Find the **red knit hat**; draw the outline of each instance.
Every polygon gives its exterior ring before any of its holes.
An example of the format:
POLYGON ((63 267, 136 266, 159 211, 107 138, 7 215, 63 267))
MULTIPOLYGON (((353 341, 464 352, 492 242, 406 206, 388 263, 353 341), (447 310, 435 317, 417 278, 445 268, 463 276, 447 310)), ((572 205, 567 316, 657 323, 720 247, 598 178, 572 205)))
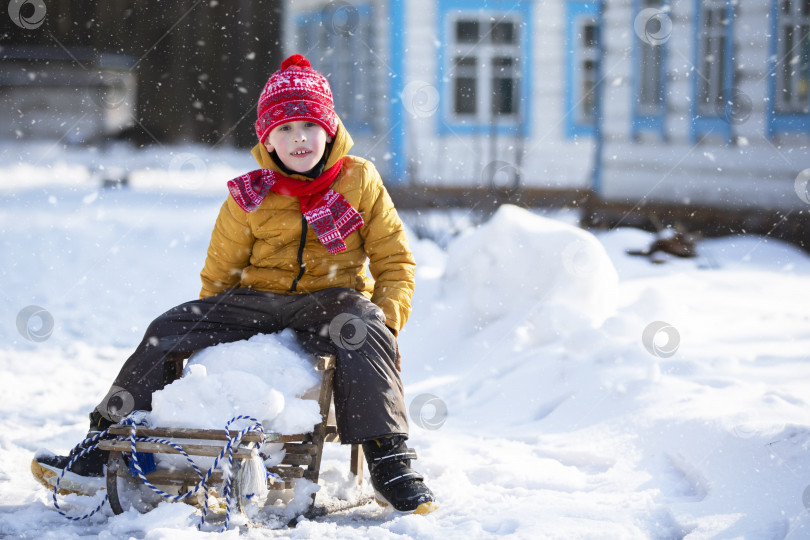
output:
POLYGON ((267 134, 276 126, 287 122, 299 120, 308 120, 319 124, 330 136, 335 137, 338 123, 334 107, 332 93, 327 79, 311 67, 310 61, 298 54, 294 54, 282 62, 280 70, 276 71, 269 79, 259 99, 257 110, 258 118, 255 124, 256 132, 260 142, 264 143, 267 134))

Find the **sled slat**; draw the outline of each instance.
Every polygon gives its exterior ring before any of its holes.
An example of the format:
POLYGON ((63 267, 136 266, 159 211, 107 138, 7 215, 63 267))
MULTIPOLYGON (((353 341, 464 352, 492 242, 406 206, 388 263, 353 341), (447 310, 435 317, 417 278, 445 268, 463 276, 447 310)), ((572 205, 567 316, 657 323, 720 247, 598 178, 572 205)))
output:
MULTIPOLYGON (((199 477, 191 470, 184 470, 175 469, 171 470, 159 470, 146 475, 147 479, 152 483, 156 485, 180 485, 193 486, 199 482, 199 477)), ((276 467, 269 470, 281 477, 281 481, 276 480, 276 485, 275 489, 281 489, 277 484, 290 483, 292 480, 303 477, 303 469, 296 467, 276 467)), ((211 476, 207 485, 215 485, 221 483, 224 479, 221 471, 216 471, 211 476)), ((130 476, 128 469, 124 468, 117 471, 118 476, 124 478, 129 478, 130 476)))
MULTIPOLYGON (((190 439, 200 439, 218 441, 227 441, 224 430, 185 428, 148 428, 136 426, 136 436, 143 437, 190 439)), ((300 441, 309 434, 282 435, 277 433, 265 433, 265 442, 281 442, 300 441)), ((131 426, 114 426, 109 429, 110 433, 114 435, 128 437, 131 432, 131 426)), ((256 433, 246 433, 241 440, 245 442, 261 442, 261 436, 256 433)), ((227 438, 232 438, 238 435, 239 431, 230 430, 227 438)))
MULTIPOLYGON (((188 455, 207 457, 217 457, 221 452, 223 447, 214 445, 202 445, 187 444, 181 445, 188 455)), ((156 453, 181 454, 172 447, 161 443, 145 442, 136 442, 136 451, 147 453, 156 453)), ((131 451, 131 445, 129 441, 108 441, 99 442, 99 448, 103 450, 112 451, 128 452, 131 451)), ((240 448, 235 448, 233 453, 235 459, 246 459, 258 454, 255 450, 240 448)))
POLYGON ((309 455, 316 453, 318 449, 312 444, 306 444, 288 443, 284 445, 284 449, 287 455, 295 454, 300 455, 304 454, 309 455))
POLYGON ((299 478, 303 477, 304 470, 299 467, 285 467, 272 467, 268 469, 270 472, 278 475, 285 479, 295 478, 299 478))
POLYGON ((284 458, 283 462, 284 464, 296 466, 307 465, 307 466, 311 464, 313 460, 313 456, 306 454, 287 454, 284 458))
MULTIPOLYGON (((194 485, 198 483, 200 479, 192 470, 159 470, 146 475, 147 479, 152 483, 156 485, 194 485)), ((223 480, 222 472, 214 472, 207 483, 210 485, 220 484, 223 480)), ((128 469, 120 469, 117 473, 119 477, 129 478, 130 474, 128 469)))

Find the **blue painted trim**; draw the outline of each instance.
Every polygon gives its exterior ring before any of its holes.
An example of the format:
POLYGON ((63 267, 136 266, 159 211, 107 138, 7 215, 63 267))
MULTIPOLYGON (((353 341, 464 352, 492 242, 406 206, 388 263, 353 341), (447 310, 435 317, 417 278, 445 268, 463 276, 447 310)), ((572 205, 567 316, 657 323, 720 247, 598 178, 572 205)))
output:
MULTIPOLYGON (((631 121, 630 132, 633 140, 643 131, 656 132, 661 140, 665 140, 667 83, 667 77, 668 47, 666 42, 656 45, 661 50, 661 62, 659 68, 660 91, 663 98, 658 110, 653 114, 644 114, 639 111, 638 97, 641 89, 641 52, 643 44, 642 40, 637 37, 634 31, 629 34, 634 41, 632 49, 632 60, 631 75, 633 92, 630 97, 631 101, 631 121)), ((642 11, 641 0, 633 0, 633 8, 631 16, 630 28, 634 30, 635 16, 642 11)), ((664 9, 670 6, 670 0, 662 0, 660 9, 664 9)))
POLYGON ((783 114, 776 114, 772 119, 769 128, 772 130, 772 134, 785 133, 796 133, 798 132, 810 134, 810 115, 793 114, 789 115, 783 114))
POLYGON ((772 0, 771 5, 771 38, 769 46, 769 50, 768 65, 769 69, 768 73, 767 100, 768 104, 765 108, 766 120, 766 137, 771 140, 776 133, 775 118, 775 76, 777 64, 776 53, 777 55, 778 27, 778 5, 780 0, 772 0))
POLYGON ((603 115, 602 111, 603 103, 603 83, 604 49, 602 46, 602 35, 604 31, 604 26, 602 17, 604 8, 603 0, 598 0, 598 11, 596 31, 596 39, 598 44, 597 69, 596 75, 597 79, 595 90, 596 94, 595 107, 595 129, 594 133, 595 141, 594 148, 593 169, 591 183, 591 189, 596 195, 601 196, 603 185, 602 179, 604 139, 603 132, 603 115))
MULTIPOLYGON (((701 0, 694 0, 693 4, 695 16, 695 22, 693 34, 694 50, 693 64, 696 70, 692 84, 692 102, 691 107, 692 121, 690 137, 692 143, 696 143, 701 136, 711 133, 721 134, 730 144, 732 137, 731 124, 719 115, 700 115, 698 105, 698 80, 700 76, 697 72, 702 64, 700 60, 701 50, 700 39, 703 22, 703 12, 701 8, 701 0)), ((723 90, 734 88, 733 73, 733 60, 734 26, 735 25, 733 0, 725 0, 725 15, 729 22, 726 28, 726 34, 723 73, 723 90)), ((731 107, 727 102, 726 107, 731 107)), ((730 110, 725 111, 730 114, 730 110)))
POLYGON ((392 128, 390 151, 393 157, 389 177, 385 180, 391 184, 401 185, 409 182, 408 173, 408 159, 405 142, 407 133, 407 124, 404 113, 404 105, 400 97, 404 89, 405 70, 404 61, 406 53, 405 38, 403 30, 406 26, 404 0, 390 0, 389 29, 390 49, 388 57, 391 65, 392 73, 389 78, 389 122, 392 128))
POLYGON ((777 49, 777 44, 779 28, 778 22, 779 12, 779 0, 772 0, 771 9, 771 36, 768 65, 768 105, 766 109, 766 136, 770 139, 781 133, 794 133, 798 132, 810 134, 810 114, 779 114, 776 110, 776 79, 778 66, 777 49))
POLYGON ((634 137, 644 131, 648 131, 657 132, 663 138, 665 134, 665 118, 660 114, 655 116, 645 115, 634 112, 631 122, 631 135, 634 137))
MULTIPOLYGON (((597 27, 597 35, 601 37, 601 25, 602 1, 585 2, 577 0, 569 0, 566 4, 566 22, 565 43, 568 53, 566 57, 567 62, 565 80, 565 133, 568 138, 574 138, 578 136, 596 137, 598 133, 597 121, 592 124, 582 123, 577 120, 576 110, 577 104, 581 98, 579 85, 575 76, 578 71, 579 59, 578 51, 576 47, 577 38, 576 33, 578 19, 583 17, 596 18, 598 22, 597 27)), ((600 57, 597 63, 597 82, 601 77, 601 47, 597 47, 600 57)))
POLYGON ((520 68, 521 77, 518 100, 520 109, 517 121, 510 123, 501 120, 495 128, 486 123, 470 123, 453 119, 448 108, 453 102, 454 90, 445 76, 448 54, 447 47, 440 47, 436 78, 441 107, 437 120, 436 132, 442 135, 463 135, 488 134, 529 136, 531 132, 532 96, 532 30, 533 22, 531 14, 533 2, 509 0, 484 0, 480 2, 472 2, 468 0, 439 0, 437 26, 440 43, 451 43, 448 33, 447 22, 449 14, 489 14, 493 16, 518 13, 523 24, 520 28, 520 46, 524 55, 520 58, 520 68))

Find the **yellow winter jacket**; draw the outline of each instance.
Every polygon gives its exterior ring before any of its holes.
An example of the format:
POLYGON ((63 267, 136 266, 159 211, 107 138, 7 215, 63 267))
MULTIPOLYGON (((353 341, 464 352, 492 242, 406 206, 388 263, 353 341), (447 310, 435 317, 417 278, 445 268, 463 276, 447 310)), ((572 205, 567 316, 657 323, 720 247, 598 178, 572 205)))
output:
MULTIPOLYGON (((361 291, 383 310, 389 327, 397 334, 409 317, 414 286, 415 263, 400 219, 374 165, 367 160, 346 154, 354 143, 343 125, 339 125, 325 170, 345 155, 342 168, 332 188, 343 195, 364 219, 364 225, 345 239, 347 250, 330 255, 304 220, 297 198, 269 192, 255 212, 247 213, 229 196, 221 208, 215 224, 201 277, 202 283, 201 298, 212 296, 231 288, 248 288, 282 294, 301 294, 334 287, 349 288, 361 291), (366 273, 366 260, 371 277, 366 273)), ((281 172, 263 145, 259 144, 251 150, 260 167, 281 172)), ((296 173, 292 178, 311 180, 296 173)))

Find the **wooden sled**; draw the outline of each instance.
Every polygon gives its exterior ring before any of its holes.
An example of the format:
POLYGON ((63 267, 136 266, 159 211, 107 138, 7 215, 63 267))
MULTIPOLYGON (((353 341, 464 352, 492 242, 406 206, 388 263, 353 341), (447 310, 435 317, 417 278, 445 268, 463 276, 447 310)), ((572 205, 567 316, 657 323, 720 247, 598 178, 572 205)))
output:
MULTIPOLYGON (((317 484, 325 442, 340 442, 336 426, 329 423, 330 406, 332 401, 335 356, 318 356, 317 368, 323 375, 318 399, 321 419, 312 432, 294 435, 266 433, 265 441, 284 444, 285 456, 280 464, 267 470, 281 479, 268 486, 270 491, 267 501, 275 501, 280 490, 292 489, 298 479, 303 478, 317 484)), ((136 436, 164 439, 179 445, 190 456, 217 457, 227 442, 225 430, 174 428, 151 428, 136 426, 136 436)), ((116 515, 124 512, 119 495, 119 480, 141 483, 129 473, 124 457, 131 452, 130 440, 105 440, 100 442, 99 449, 110 451, 106 475, 107 493, 111 508, 116 515)), ((199 482, 199 475, 190 467, 161 469, 146 475, 149 482, 167 492, 183 494, 199 482)), ((239 511, 246 515, 246 503, 240 490, 240 470, 246 459, 257 454, 261 436, 257 433, 247 433, 233 453, 232 497, 239 511)), ((292 517, 289 524, 293 525, 301 515, 310 518, 366 504, 374 497, 366 496, 352 502, 346 501, 328 506, 316 506, 316 495, 314 492, 304 511, 292 517)), ((358 486, 362 483, 363 467, 363 452, 360 444, 353 444, 351 451, 350 471, 355 476, 358 486)), ((152 442, 136 442, 136 451, 142 453, 165 454, 180 454, 173 446, 152 442)), ((110 428, 110 433, 122 437, 130 437, 132 425, 117 425, 110 428)), ((216 469, 208 482, 208 486, 220 486, 224 480, 223 471, 216 469)), ((182 373, 183 359, 176 359, 173 368, 177 374, 182 373)), ((236 436, 239 431, 230 431, 230 437, 236 436)))

